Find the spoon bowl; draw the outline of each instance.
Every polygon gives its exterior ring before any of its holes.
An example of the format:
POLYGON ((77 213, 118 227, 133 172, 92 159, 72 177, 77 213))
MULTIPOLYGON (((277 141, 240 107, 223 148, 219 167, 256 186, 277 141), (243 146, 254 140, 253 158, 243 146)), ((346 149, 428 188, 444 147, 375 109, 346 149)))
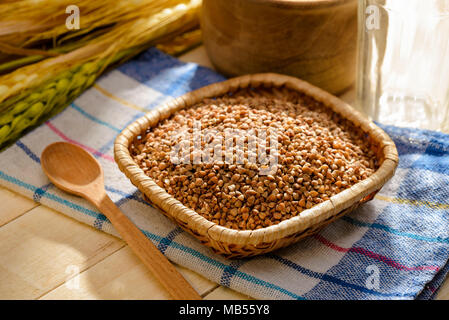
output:
POLYGON ((65 191, 79 195, 84 197, 88 191, 99 191, 104 189, 103 180, 103 171, 98 161, 89 153, 80 147, 73 144, 62 142, 56 142, 46 147, 43 152, 41 158, 42 169, 49 178, 56 186, 65 191))

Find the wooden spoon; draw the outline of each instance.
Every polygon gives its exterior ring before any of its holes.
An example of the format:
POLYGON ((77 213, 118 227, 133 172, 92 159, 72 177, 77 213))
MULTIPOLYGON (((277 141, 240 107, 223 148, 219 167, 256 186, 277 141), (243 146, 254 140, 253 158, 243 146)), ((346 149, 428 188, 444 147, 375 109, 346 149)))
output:
POLYGON ((198 294, 159 250, 153 244, 117 207, 107 195, 104 188, 103 170, 96 159, 83 149, 73 144, 62 142, 56 142, 46 147, 41 156, 41 162, 43 170, 53 184, 65 191, 85 198, 97 207, 109 220, 125 241, 167 290, 175 300, 200 300, 201 298, 198 294))

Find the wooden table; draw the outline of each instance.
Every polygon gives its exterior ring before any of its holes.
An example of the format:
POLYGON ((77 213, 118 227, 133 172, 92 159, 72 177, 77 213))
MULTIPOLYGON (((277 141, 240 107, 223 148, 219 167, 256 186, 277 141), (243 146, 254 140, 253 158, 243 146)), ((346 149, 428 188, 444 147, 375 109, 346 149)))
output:
MULTIPOLYGON (((86 225, 0 186, 0 299, 171 299, 168 294, 147 270, 122 240, 86 225)), ((198 274, 182 267, 176 266, 204 299, 251 299, 246 296, 212 282, 198 274)), ((182 56, 180 60, 198 63, 207 66, 211 66, 202 46, 182 56)), ((449 299, 449 281, 446 281, 438 296, 438 299, 449 299)), ((341 98, 351 103, 355 97, 353 89, 341 98)))

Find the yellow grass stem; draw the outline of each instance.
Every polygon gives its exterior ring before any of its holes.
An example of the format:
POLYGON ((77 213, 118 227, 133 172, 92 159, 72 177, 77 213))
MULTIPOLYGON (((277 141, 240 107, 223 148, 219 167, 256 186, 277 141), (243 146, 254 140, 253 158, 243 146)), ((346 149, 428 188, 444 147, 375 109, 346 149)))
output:
MULTIPOLYGON (((136 20, 132 20, 113 26, 109 32, 89 41, 86 45, 71 52, 30 65, 20 68, 15 71, 0 77, 0 104, 8 98, 18 94, 23 90, 38 85, 47 81, 62 71, 70 69, 76 66, 89 61, 97 61, 101 59, 106 59, 104 66, 108 65, 108 59, 112 59, 118 52, 134 47, 153 44, 157 39, 187 26, 192 26, 198 23, 198 16, 201 4, 201 0, 192 0, 175 6, 171 8, 166 8, 150 16, 145 16, 136 20)), ((159 4, 167 1, 154 1, 159 4)))

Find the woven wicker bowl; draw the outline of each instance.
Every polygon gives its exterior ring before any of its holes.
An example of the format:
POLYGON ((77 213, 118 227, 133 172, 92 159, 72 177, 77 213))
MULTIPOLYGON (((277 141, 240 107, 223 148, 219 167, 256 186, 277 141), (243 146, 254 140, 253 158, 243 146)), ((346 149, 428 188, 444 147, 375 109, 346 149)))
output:
POLYGON ((148 201, 160 209, 168 217, 213 250, 229 258, 236 258, 252 256, 269 252, 296 242, 301 239, 317 232, 326 225, 353 210, 363 203, 370 200, 393 175, 398 163, 398 155, 395 145, 385 132, 341 100, 330 94, 301 80, 288 76, 273 74, 256 74, 235 78, 219 83, 207 86, 184 95, 172 101, 153 110, 127 127, 116 139, 114 149, 115 159, 120 169, 146 197, 148 201), (135 163, 130 154, 129 149, 131 143, 150 126, 154 126, 160 121, 169 117, 178 110, 192 106, 203 99, 221 96, 245 88, 263 88, 274 87, 297 91, 312 97, 359 127, 375 147, 380 165, 379 169, 371 176, 348 189, 334 196, 329 200, 304 211, 299 215, 275 225, 261 229, 244 231, 229 229, 211 222, 187 207, 167 193, 164 189, 158 186, 153 179, 144 174, 143 170, 135 163))

